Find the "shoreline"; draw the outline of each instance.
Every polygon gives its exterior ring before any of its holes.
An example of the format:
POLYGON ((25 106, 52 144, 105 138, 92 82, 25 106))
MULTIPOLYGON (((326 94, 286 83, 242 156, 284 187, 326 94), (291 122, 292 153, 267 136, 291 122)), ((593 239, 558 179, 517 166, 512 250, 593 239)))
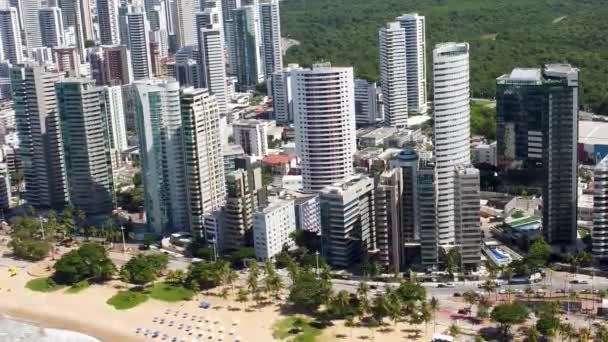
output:
POLYGON ((94 338, 102 342, 119 341, 131 341, 136 339, 129 335, 113 332, 109 329, 90 323, 85 323, 81 321, 73 320, 67 317, 59 317, 55 315, 50 315, 36 310, 21 308, 15 308, 0 304, 0 314, 4 316, 3 318, 28 324, 45 329, 52 329, 63 330, 81 334, 94 338))

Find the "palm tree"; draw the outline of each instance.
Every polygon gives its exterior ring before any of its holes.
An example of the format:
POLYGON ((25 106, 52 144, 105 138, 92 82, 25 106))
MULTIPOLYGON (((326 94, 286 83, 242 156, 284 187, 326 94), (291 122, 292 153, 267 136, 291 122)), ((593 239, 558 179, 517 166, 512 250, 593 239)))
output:
POLYGON ((580 328, 578 332, 578 338, 579 342, 589 342, 591 338, 591 333, 590 329, 586 328, 582 327, 584 328, 580 328))
POLYGON ((429 308, 431 309, 433 321, 433 333, 435 333, 436 323, 436 313, 438 312, 440 303, 438 299, 436 297, 432 297, 429 301, 429 308))
POLYGON ((509 266, 505 266, 507 267, 504 267, 503 272, 505 276, 508 280, 508 288, 507 292, 508 296, 508 301, 510 304, 511 300, 511 295, 512 291, 511 284, 514 273, 513 268, 509 266))
POLYGON ((567 309, 568 315, 570 312, 570 302, 572 301, 576 301, 578 297, 578 295, 576 291, 575 290, 571 290, 568 295, 568 302, 567 309))
POLYGON ((596 332, 594 338, 595 341, 602 342, 608 342, 608 330, 605 325, 602 324, 596 328, 596 332))
POLYGON ((526 293, 528 298, 528 302, 530 302, 530 300, 533 293, 534 295, 534 290, 529 286, 525 289, 525 293, 526 293))
POLYGON ((259 293, 258 295, 259 285, 258 281, 259 273, 259 269, 256 262, 254 261, 250 264, 249 275, 247 279, 247 286, 252 296, 256 302, 259 300, 259 293))
POLYGON ((459 336, 461 332, 459 326, 454 323, 452 323, 449 328, 449 335, 453 337, 457 342, 459 336))
POLYGON ((363 281, 359 283, 357 290, 357 297, 360 299, 362 297, 368 298, 367 297, 369 291, 369 287, 368 284, 364 281, 363 281))
POLYGON ((486 280, 483 285, 482 287, 485 292, 489 295, 493 292, 497 293, 496 294, 496 303, 498 300, 498 292, 495 290, 497 289, 496 282, 493 280, 486 280))
POLYGON ((567 338, 569 342, 570 340, 573 334, 574 336, 575 331, 573 326, 569 323, 561 323, 558 329, 559 334, 562 339, 567 338))
POLYGON ((226 283, 230 286, 233 292, 234 292, 234 283, 237 279, 238 281, 238 274, 235 270, 231 269, 230 269, 225 276, 226 283))
POLYGON ((246 289, 240 288, 237 294, 237 298, 236 298, 238 302, 244 303, 244 309, 246 309, 246 303, 248 300, 248 293, 246 289))
POLYGON ((540 338, 540 334, 538 330, 534 326, 530 328, 529 327, 527 334, 527 342, 538 342, 540 338))
POLYGON ((472 291, 468 291, 463 294, 463 297, 466 303, 467 303, 470 305, 468 309, 469 314, 469 316, 472 311, 473 306, 478 302, 478 297, 476 293, 472 291))

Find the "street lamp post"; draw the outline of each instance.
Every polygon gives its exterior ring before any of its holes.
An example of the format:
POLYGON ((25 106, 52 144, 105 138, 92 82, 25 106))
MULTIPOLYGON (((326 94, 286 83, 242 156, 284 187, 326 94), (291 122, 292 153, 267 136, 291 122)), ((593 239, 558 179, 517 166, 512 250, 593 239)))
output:
POLYGON ((318 249, 315 253, 316 259, 316 273, 318 279, 319 273, 319 253, 318 249))
POLYGON ((43 220, 42 216, 39 216, 40 227, 42 235, 42 240, 45 240, 45 234, 43 224, 43 220))
POLYGON ((217 251, 216 244, 216 240, 215 238, 212 240, 211 241, 213 245, 213 250, 214 262, 217 262, 217 251))
POLYGON ((122 236, 123 251, 123 255, 126 251, 125 238, 124 232, 124 228, 125 230, 124 226, 122 226, 120 227, 122 236))

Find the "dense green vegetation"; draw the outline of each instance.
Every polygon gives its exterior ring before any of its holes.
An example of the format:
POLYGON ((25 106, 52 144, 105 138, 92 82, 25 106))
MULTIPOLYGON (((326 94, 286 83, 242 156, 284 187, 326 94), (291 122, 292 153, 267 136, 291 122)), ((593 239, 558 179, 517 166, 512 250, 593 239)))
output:
POLYGON ((151 298, 163 301, 170 302, 176 302, 190 300, 193 295, 193 291, 189 289, 183 287, 170 284, 166 283, 158 283, 147 290, 151 298))
POLYGON ((27 282, 25 286, 29 289, 33 291, 42 292, 53 292, 61 289, 65 286, 60 285, 55 282, 50 278, 36 278, 27 282))
POLYGON ((144 293, 133 290, 127 291, 121 291, 112 297, 106 303, 114 307, 115 309, 120 310, 124 310, 132 308, 148 300, 148 296, 144 293))
MULTIPOLYGON (((603 0, 513 0, 509 1, 497 0, 288 0, 281 3, 282 9, 281 17, 283 35, 300 41, 301 45, 290 48, 285 62, 306 65, 322 60, 330 61, 336 65, 354 65, 357 76, 369 79, 378 79, 378 30, 386 23, 402 13, 417 12, 426 16, 427 57, 436 43, 448 41, 468 41, 471 45, 471 72, 473 97, 494 97, 495 78, 510 71, 514 66, 535 67, 552 62, 568 62, 580 67, 584 102, 598 112, 608 114, 608 84, 605 80, 608 73, 608 37, 605 33, 608 28, 608 7, 603 0)), ((428 68, 429 80, 432 75, 432 68, 428 68)))
POLYGON ((496 139, 496 108, 486 104, 488 103, 472 101, 470 109, 471 111, 470 119, 471 125, 471 135, 480 135, 492 141, 496 139))
POLYGON ((55 270, 53 278, 59 283, 71 285, 86 280, 98 281, 99 282, 109 280, 116 271, 116 267, 109 258, 104 247, 93 243, 85 243, 78 249, 70 251, 61 257, 54 266, 55 270))
POLYGON ((314 323, 307 319, 298 317, 289 317, 275 323, 273 327, 273 337, 277 339, 284 340, 293 337, 290 341, 299 342, 315 342, 317 336, 321 335, 322 330, 314 326, 314 323), (292 333, 297 331, 297 334, 292 333))
POLYGON ((74 284, 68 289, 67 288, 66 293, 72 294, 76 294, 81 292, 86 289, 90 287, 90 283, 86 280, 82 280, 74 284))
POLYGON ((164 254, 149 254, 147 255, 138 255, 130 259, 121 269, 121 275, 126 282, 139 285, 144 285, 157 279, 166 268, 168 264, 168 256, 164 254))

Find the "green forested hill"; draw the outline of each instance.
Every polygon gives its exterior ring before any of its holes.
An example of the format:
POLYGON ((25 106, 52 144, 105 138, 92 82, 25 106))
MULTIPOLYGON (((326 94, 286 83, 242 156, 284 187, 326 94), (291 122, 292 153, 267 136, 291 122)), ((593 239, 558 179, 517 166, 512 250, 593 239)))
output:
POLYGON ((436 43, 448 41, 467 41, 471 44, 472 80, 473 97, 493 97, 495 78, 510 71, 514 66, 535 67, 548 62, 568 62, 581 68, 584 103, 600 113, 608 114, 608 0, 283 0, 281 4, 282 27, 283 35, 300 41, 301 45, 289 49, 286 62, 308 65, 319 60, 330 61, 336 65, 353 65, 358 76, 369 79, 378 79, 378 31, 384 23, 403 13, 417 12, 427 17, 427 55, 436 43))

